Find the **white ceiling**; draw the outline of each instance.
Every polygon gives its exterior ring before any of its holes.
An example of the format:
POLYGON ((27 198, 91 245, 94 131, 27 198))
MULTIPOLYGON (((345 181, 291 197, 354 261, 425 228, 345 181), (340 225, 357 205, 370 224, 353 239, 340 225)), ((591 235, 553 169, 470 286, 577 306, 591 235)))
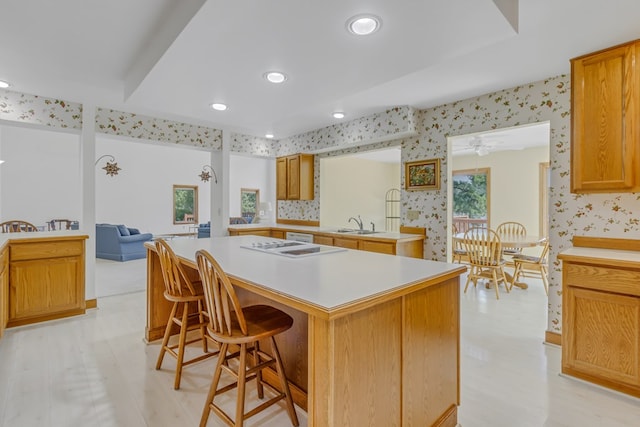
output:
POLYGON ((640 0, 519 0, 518 19, 509 23, 517 0, 380 0, 358 1, 330 0, 317 1, 175 0, 0 0, 0 79, 10 81, 12 90, 232 130, 259 136, 271 131, 280 138, 334 124, 331 111, 345 110, 347 121, 401 104, 425 108, 569 72, 569 58, 640 37, 640 0), (369 37, 357 37, 344 30, 347 18, 367 11, 383 18, 382 29, 369 37), (275 69, 285 71, 290 77, 283 85, 268 84, 262 77, 263 72, 275 69), (224 102, 230 106, 226 112, 216 112, 208 107, 213 102, 224 102))

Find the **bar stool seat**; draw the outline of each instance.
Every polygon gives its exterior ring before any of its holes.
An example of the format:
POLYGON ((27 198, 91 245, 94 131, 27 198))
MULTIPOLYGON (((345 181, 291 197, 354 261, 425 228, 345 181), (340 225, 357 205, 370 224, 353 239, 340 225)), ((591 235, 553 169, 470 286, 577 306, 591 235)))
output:
POLYGON ((294 427, 299 425, 281 358, 274 337, 290 328, 293 324, 293 319, 287 314, 273 307, 265 305, 241 306, 229 279, 215 259, 207 251, 201 250, 196 253, 198 268, 204 287, 205 301, 210 316, 207 331, 221 346, 215 371, 200 422, 201 427, 206 426, 210 412, 214 411, 228 426, 243 427, 244 420, 284 399, 289 416, 294 427), (264 399, 264 385, 272 390, 275 396, 245 413, 245 394, 246 382, 255 379, 259 399, 264 399), (215 397, 237 388, 235 421, 219 406, 214 402, 215 397), (280 381, 280 391, 262 379, 262 370, 274 366, 280 381), (237 381, 220 388, 218 386, 223 370, 233 375, 237 381), (271 348, 271 355, 260 350, 260 340, 268 340, 271 348), (228 361, 238 358, 237 370, 228 361))

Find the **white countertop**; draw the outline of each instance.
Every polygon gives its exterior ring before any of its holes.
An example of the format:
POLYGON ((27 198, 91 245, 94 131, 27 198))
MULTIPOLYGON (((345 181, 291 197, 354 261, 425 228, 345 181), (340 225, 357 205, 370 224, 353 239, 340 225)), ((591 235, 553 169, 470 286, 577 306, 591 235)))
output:
POLYGON ((607 249, 584 247, 572 247, 562 251, 557 257, 561 259, 564 257, 581 257, 617 261, 640 263, 640 252, 636 251, 611 249, 607 249))
POLYGON ((295 231, 300 232, 329 233, 338 236, 348 236, 360 238, 390 239, 423 238, 425 237, 417 234, 381 231, 369 234, 363 234, 339 232, 336 230, 343 229, 347 229, 352 227, 342 227, 310 226, 270 223, 253 223, 251 224, 235 224, 229 225, 228 229, 236 229, 240 230, 245 229, 251 230, 252 229, 269 228, 295 231))
POLYGON ((56 231, 30 232, 3 233, 0 233, 0 246, 4 245, 7 241, 12 240, 18 240, 35 239, 51 237, 64 237, 83 236, 87 236, 87 234, 79 230, 60 230, 56 231))
POLYGON ((370 297, 387 293, 393 290, 448 274, 465 272, 466 267, 460 265, 356 250, 346 250, 295 259, 239 247, 256 242, 265 242, 279 240, 271 238, 247 235, 243 236, 172 240, 168 242, 178 256, 194 262, 196 250, 205 249, 213 255, 228 275, 301 301, 329 310, 370 297))

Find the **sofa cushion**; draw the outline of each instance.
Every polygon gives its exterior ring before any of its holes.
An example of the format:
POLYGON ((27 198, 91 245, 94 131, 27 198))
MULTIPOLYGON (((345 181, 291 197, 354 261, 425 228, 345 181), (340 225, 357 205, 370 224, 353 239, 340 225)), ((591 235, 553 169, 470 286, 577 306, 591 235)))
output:
POLYGON ((140 234, 140 233, 139 229, 135 228, 128 228, 129 234, 131 235, 135 235, 140 234))
POLYGON ((122 225, 117 225, 117 227, 119 231, 121 236, 128 236, 131 234, 126 226, 122 225))

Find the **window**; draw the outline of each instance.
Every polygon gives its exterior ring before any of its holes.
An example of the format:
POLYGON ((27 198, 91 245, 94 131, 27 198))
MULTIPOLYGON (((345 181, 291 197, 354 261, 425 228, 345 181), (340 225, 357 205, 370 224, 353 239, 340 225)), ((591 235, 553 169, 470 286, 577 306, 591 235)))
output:
POLYGON ((490 168, 478 168, 480 169, 454 171, 452 176, 453 184, 453 222, 459 232, 466 232, 469 228, 476 227, 489 227, 490 185, 490 168))
POLYGON ((182 224, 197 223, 198 219, 198 186, 178 185, 173 185, 173 224, 182 224))
POLYGON ((241 188, 241 216, 246 219, 248 223, 253 222, 253 219, 257 216, 259 207, 259 189, 253 189, 241 188))

